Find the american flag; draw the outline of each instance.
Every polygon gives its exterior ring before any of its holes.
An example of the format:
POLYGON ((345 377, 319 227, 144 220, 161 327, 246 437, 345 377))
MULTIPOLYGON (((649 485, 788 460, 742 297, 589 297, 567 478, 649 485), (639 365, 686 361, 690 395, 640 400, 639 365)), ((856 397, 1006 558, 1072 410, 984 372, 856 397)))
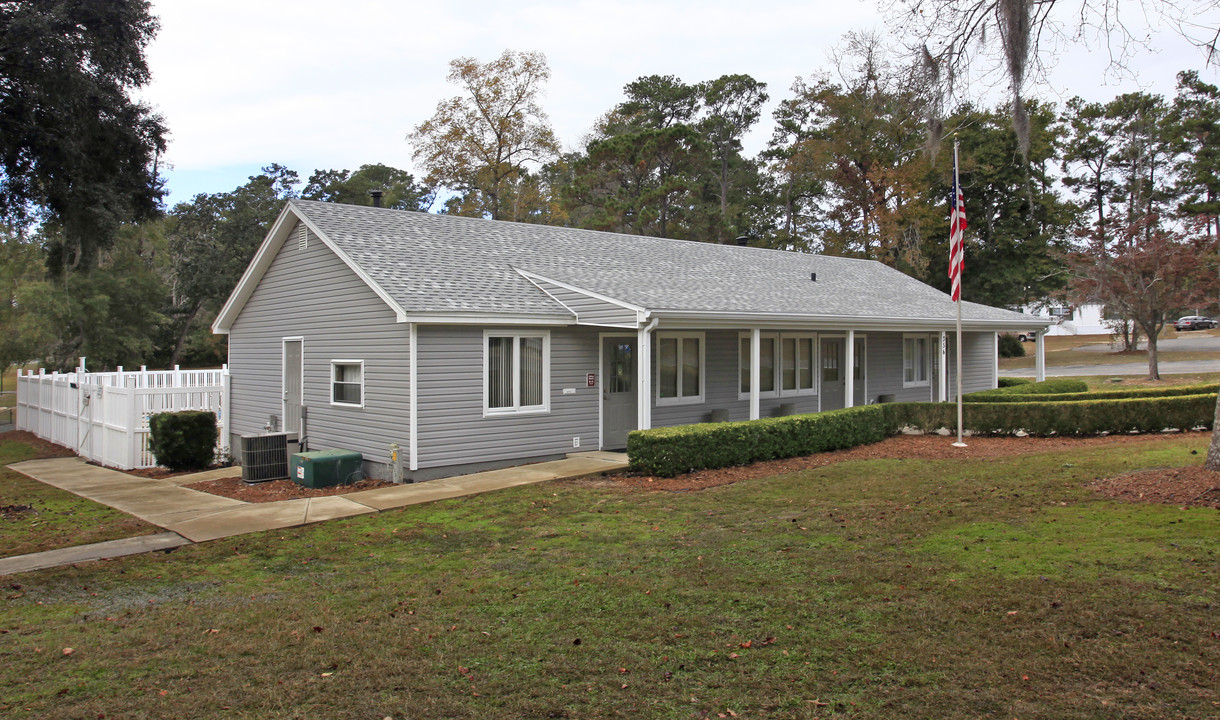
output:
POLYGON ((951 200, 950 225, 951 229, 949 267, 948 274, 951 281, 951 297, 954 302, 960 301, 961 291, 961 278, 964 262, 964 231, 967 226, 963 195, 959 178, 957 152, 955 146, 954 161, 953 186, 951 200))

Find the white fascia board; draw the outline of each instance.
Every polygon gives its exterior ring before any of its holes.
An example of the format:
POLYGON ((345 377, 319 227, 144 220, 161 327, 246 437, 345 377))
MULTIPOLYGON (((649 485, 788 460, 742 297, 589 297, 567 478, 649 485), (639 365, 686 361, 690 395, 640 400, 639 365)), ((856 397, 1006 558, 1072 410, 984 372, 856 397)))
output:
POLYGON ((513 269, 527 279, 537 285, 535 281, 540 280, 589 297, 639 313, 648 313, 647 309, 637 305, 576 286, 544 276, 514 267, 513 269))
POLYGON ((420 324, 443 325, 518 325, 541 326, 570 326, 575 324, 575 315, 544 315, 513 313, 450 313, 434 312, 407 315, 407 322, 420 324))
POLYGON ((380 298, 393 310, 399 323, 407 322, 405 309, 398 303, 349 256, 338 247, 313 223, 289 201, 281 212, 250 264, 213 323, 212 329, 215 334, 228 334, 235 320, 274 260, 297 220, 304 224, 311 231, 380 298))
MULTIPOLYGON (((654 311, 654 316, 660 319, 663 327, 675 327, 710 329, 738 329, 742 327, 763 326, 769 329, 787 329, 905 331, 930 331, 951 330, 955 329, 955 319, 839 316, 809 315, 805 316, 780 313, 726 313, 711 311, 654 311)), ((1022 319, 1006 320, 964 320, 961 327, 966 330, 1020 331, 1043 322, 1027 322, 1022 319)))

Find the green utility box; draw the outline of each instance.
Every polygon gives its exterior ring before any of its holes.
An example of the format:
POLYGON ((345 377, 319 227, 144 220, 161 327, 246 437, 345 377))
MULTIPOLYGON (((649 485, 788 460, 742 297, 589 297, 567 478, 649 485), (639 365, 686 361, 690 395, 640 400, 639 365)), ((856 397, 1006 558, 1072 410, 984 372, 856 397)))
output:
POLYGON ((362 464, 362 453, 344 450, 327 450, 293 454, 290 459, 290 475, 293 481, 305 487, 318 488, 350 484, 363 479, 362 464))

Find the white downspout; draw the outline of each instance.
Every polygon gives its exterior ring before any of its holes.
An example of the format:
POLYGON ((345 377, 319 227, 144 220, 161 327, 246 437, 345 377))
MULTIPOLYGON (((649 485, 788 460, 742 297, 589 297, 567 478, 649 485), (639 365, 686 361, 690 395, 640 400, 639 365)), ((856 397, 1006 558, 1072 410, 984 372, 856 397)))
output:
POLYGON ((760 368, 761 344, 761 333, 760 328, 755 327, 751 329, 750 389, 749 402, 749 420, 756 420, 760 419, 760 382, 761 372, 760 368))
POLYGON ((844 407, 849 408, 854 406, 854 365, 855 361, 854 336, 854 330, 848 329, 846 335, 846 345, 844 377, 845 381, 845 400, 844 407))
POLYGON ((651 428, 652 375, 651 368, 651 333, 658 326, 659 318, 653 317, 649 323, 638 331, 637 382, 637 429, 644 430, 651 428))

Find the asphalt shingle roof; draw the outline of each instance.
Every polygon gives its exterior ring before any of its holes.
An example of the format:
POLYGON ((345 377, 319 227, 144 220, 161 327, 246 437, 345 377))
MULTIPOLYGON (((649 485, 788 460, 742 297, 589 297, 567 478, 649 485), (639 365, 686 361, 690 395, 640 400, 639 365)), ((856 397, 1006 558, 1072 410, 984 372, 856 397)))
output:
MULTIPOLYGON (((293 206, 409 313, 497 313, 553 315, 567 311, 516 271, 523 270, 654 311, 934 320, 952 320, 956 311, 948 295, 876 261, 573 229, 310 201, 292 200, 293 206)), ((1030 316, 968 302, 963 304, 964 320, 1024 323, 1030 316)))

